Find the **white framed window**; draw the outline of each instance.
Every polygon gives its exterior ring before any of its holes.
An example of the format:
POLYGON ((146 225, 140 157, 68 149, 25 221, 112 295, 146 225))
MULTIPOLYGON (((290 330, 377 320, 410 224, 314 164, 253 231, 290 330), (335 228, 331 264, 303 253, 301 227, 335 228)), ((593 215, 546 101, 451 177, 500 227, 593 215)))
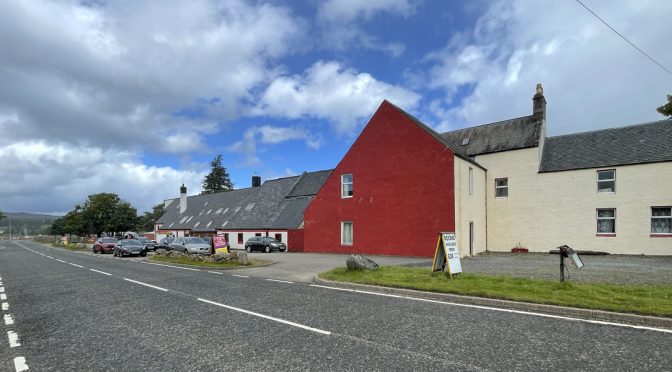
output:
POLYGON ((468 174, 468 189, 469 195, 473 195, 473 168, 471 167, 469 167, 468 174))
POLYGON ((608 170, 597 170, 597 193, 611 193, 615 192, 615 169, 608 170))
POLYGON ((607 235, 615 235, 616 233, 615 229, 616 219, 616 209, 596 209, 597 223, 597 229, 596 231, 598 235, 606 234, 607 235))
POLYGON ((495 180, 495 197, 508 197, 508 178, 498 178, 496 179, 495 180))
POLYGON ((651 207, 651 234, 654 235, 658 234, 667 235, 672 235, 672 207, 668 206, 669 207, 651 207))
POLYGON ((341 223, 341 245, 352 245, 353 243, 353 222, 349 221, 344 221, 342 222, 341 223))
POLYGON ((351 174, 343 174, 341 177, 341 193, 342 191, 341 197, 344 198, 349 198, 353 196, 353 175, 351 174))

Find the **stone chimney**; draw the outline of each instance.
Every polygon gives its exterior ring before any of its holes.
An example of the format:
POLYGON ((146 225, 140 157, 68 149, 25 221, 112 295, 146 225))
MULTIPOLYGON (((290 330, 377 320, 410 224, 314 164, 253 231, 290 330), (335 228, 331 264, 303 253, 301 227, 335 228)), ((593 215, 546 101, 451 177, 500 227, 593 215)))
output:
POLYGON ((252 177, 252 187, 260 187, 261 185, 261 177, 256 175, 255 175, 253 176, 252 177))
POLYGON ((183 183, 180 189, 180 213, 184 213, 187 209, 187 189, 183 183))
POLYGON ((541 83, 536 84, 536 93, 533 98, 533 115, 536 119, 541 120, 546 120, 546 100, 543 93, 543 88, 541 83))

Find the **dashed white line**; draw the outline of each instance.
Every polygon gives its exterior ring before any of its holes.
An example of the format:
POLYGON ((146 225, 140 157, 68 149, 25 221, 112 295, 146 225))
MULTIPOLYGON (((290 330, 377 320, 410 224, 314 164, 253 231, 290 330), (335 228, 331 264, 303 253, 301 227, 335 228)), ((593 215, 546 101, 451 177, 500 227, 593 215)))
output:
POLYGON ((51 256, 45 255, 45 257, 52 259, 54 258, 51 256))
POLYGON ((16 372, 20 372, 28 370, 29 368, 24 357, 18 357, 14 358, 14 364, 16 372))
POLYGON ((231 275, 233 276, 243 278, 249 278, 249 276, 234 274, 231 275))
POLYGON ((284 283, 290 284, 294 284, 294 282, 281 280, 273 279, 265 279, 268 281, 284 283))
POLYGON ((223 307, 232 310, 255 316, 270 320, 289 325, 304 329, 326 335, 330 335, 331 332, 312 327, 307 326, 289 321, 250 311, 238 308, 215 302, 200 298, 197 299, 200 301, 217 306, 223 307))
POLYGON ((0 300, 6 300, 7 298, 6 294, 2 293, 4 294, 0 294, 0 300))
POLYGON ((173 268, 185 270, 194 271, 202 271, 198 269, 197 269, 182 267, 170 265, 160 264, 156 263, 144 262, 146 264, 161 266, 173 268))
POLYGON ((54 259, 57 261, 64 263, 66 263, 66 261, 59 259, 54 259))
POLYGON ((222 272, 212 271, 208 271, 209 273, 222 275, 223 274, 222 272))
POLYGON ((14 324, 14 321, 12 316, 10 315, 12 314, 6 314, 5 313, 4 318, 5 325, 10 325, 14 324))
POLYGON ((525 311, 500 308, 486 306, 465 304, 443 301, 412 297, 376 292, 349 289, 317 285, 314 284, 309 286, 320 288, 380 296, 418 301, 448 305, 486 310, 504 312, 524 315, 528 315, 581 322, 604 325, 608 325, 629 328, 656 331, 666 333, 672 333, 672 329, 666 329, 651 327, 609 322, 605 321, 577 318, 525 311))
POLYGON ((76 267, 83 268, 83 266, 76 264, 67 262, 69 263, 67 264, 69 264, 76 267))
POLYGON ((0 287, 0 293, 4 293, 5 291, 4 287, 0 287))
POLYGON ((169 290, 164 288, 163 288, 145 283, 133 280, 126 278, 124 278, 124 280, 138 284, 152 288, 167 292, 169 290))
POLYGON ((9 309, 9 304, 5 302, 3 302, 1 306, 2 306, 2 311, 8 311, 9 309))
POLYGON ((112 276, 112 274, 105 272, 93 269, 88 269, 91 271, 106 275, 111 276, 112 276))
POLYGON ((16 332, 12 331, 8 331, 7 333, 9 341, 10 347, 12 348, 20 346, 18 335, 16 332))

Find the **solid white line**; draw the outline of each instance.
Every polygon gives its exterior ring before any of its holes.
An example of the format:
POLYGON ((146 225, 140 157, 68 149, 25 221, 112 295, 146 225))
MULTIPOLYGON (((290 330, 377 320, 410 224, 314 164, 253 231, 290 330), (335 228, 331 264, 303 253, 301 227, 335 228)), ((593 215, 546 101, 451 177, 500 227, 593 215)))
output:
POLYGON ((66 261, 60 259, 57 259, 55 260, 63 263, 66 263, 66 261))
POLYGON ((672 329, 665 329, 652 327, 632 325, 619 323, 570 317, 525 311, 509 309, 498 308, 486 306, 465 304, 427 299, 382 293, 333 287, 317 285, 309 285, 313 287, 357 293, 381 296, 395 298, 448 305, 486 310, 504 312, 525 315, 529 315, 543 317, 566 320, 583 322, 595 324, 606 325, 628 328, 647 330, 668 333, 672 333, 672 329))
POLYGON ((9 309, 9 304, 5 302, 3 302, 2 305, 2 310, 4 311, 8 311, 9 309))
POLYGON ((249 278, 249 276, 240 275, 236 274, 232 274, 232 276, 243 278, 249 278))
POLYGON ((69 264, 76 267, 83 268, 83 266, 77 264, 71 263, 67 263, 69 264))
POLYGON ((14 364, 16 372, 20 372, 28 370, 29 368, 24 357, 18 357, 14 358, 14 364))
POLYGON ((7 298, 6 294, 0 294, 0 300, 6 300, 7 298))
POLYGON ((8 331, 7 333, 9 341, 10 346, 11 348, 20 346, 21 345, 18 341, 18 335, 16 332, 12 331, 8 331))
POLYGON ((222 272, 212 271, 208 271, 209 273, 222 275, 223 274, 222 272))
POLYGON ((265 279, 268 281, 284 283, 290 284, 294 284, 294 282, 281 280, 273 279, 265 279))
POLYGON ((200 298, 197 299, 203 302, 222 307, 232 310, 255 316, 270 320, 289 325, 308 330, 330 336, 331 332, 307 326, 289 321, 281 319, 250 311, 238 308, 215 302, 200 298))
POLYGON ((112 276, 112 274, 105 272, 93 269, 88 269, 91 271, 106 275, 111 276, 112 276))
POLYGON ((14 321, 11 315, 12 314, 6 314, 5 313, 4 318, 5 325, 10 325, 14 324, 14 321))
POLYGON ((45 255, 45 257, 52 259, 54 258, 51 256, 45 255))
POLYGON ((155 263, 145 262, 147 264, 161 266, 173 268, 186 270, 195 271, 202 271, 198 269, 197 269, 181 267, 169 265, 155 263))
POLYGON ((163 291, 168 291, 168 289, 163 288, 145 283, 133 280, 126 278, 124 278, 124 280, 138 284, 145 286, 163 291))

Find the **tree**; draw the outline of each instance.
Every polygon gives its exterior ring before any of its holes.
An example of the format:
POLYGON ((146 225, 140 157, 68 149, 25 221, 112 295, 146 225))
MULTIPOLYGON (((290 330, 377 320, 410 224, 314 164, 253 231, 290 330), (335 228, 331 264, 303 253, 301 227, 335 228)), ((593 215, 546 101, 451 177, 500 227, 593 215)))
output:
POLYGON ((672 117, 672 95, 667 95, 667 103, 657 108, 657 111, 661 114, 668 117, 672 117))
POLYGON ((0 220, 5 219, 3 218, 7 218, 6 217, 2 212, 1 210, 0 212, 0 220))
POLYGON ((202 183, 203 190, 201 194, 207 194, 225 191, 229 191, 233 190, 233 184, 227 171, 222 165, 222 155, 218 154, 211 162, 211 172, 206 175, 202 183))
POLYGON ((164 204, 160 203, 153 207, 152 212, 144 212, 143 216, 139 217, 138 230, 145 231, 153 231, 155 222, 165 213, 164 204))
POLYGON ((137 210, 128 203, 120 199, 119 196, 113 193, 99 193, 88 196, 81 210, 83 224, 87 233, 100 235, 104 232, 118 232, 130 230, 136 227, 138 222, 137 210))

